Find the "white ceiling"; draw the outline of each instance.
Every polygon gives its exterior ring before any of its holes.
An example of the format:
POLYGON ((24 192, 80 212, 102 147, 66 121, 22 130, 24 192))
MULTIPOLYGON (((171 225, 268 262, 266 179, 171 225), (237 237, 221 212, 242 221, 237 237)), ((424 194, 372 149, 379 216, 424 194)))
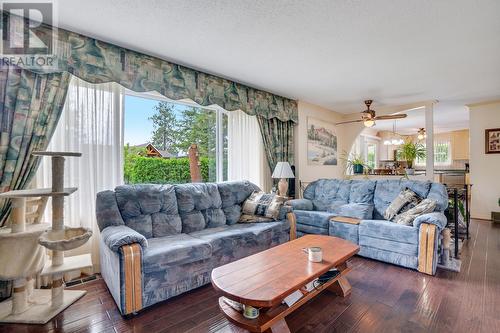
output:
POLYGON ((375 99, 374 107, 396 105, 438 99, 444 107, 500 98, 500 0, 409 0, 405 1, 387 0, 354 1, 338 0, 307 1, 299 0, 164 0, 59 0, 58 5, 58 19, 61 27, 225 77, 288 97, 302 100, 345 113, 363 110, 362 101, 367 98, 375 99))
MULTIPOLYGON (((464 106, 449 104, 447 105, 439 104, 434 107, 434 133, 440 133, 469 128, 469 110, 464 106)), ((425 108, 421 108, 400 113, 406 113, 409 117, 395 121, 377 121, 373 129, 380 131, 393 131, 393 125, 396 124, 396 132, 403 135, 407 135, 416 134, 419 128, 425 128, 425 108)))

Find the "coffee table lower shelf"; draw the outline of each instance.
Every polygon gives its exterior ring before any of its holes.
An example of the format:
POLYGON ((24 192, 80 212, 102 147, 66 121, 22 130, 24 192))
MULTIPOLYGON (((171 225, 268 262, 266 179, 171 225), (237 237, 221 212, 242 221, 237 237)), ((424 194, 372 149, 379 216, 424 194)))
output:
POLYGON ((303 297, 290 307, 282 304, 272 308, 266 309, 261 309, 260 316, 256 319, 247 319, 239 312, 234 309, 224 302, 224 297, 219 297, 219 307, 227 319, 239 327, 243 328, 251 332, 256 332, 289 333, 290 331, 285 321, 285 317, 299 308, 308 301, 324 290, 327 289, 339 296, 345 297, 349 295, 351 291, 351 287, 344 275, 350 271, 350 267, 346 267, 341 271, 340 275, 315 289, 309 292, 305 292, 303 297))

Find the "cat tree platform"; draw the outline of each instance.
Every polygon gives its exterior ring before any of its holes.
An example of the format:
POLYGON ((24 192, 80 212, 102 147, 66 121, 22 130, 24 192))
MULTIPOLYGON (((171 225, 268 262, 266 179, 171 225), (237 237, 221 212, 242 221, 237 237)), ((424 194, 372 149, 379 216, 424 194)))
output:
POLYGON ((11 312, 13 299, 10 299, 0 303, 0 323, 16 323, 39 324, 44 324, 51 320, 55 316, 64 310, 76 301, 85 295, 87 291, 73 290, 64 290, 62 296, 61 304, 57 305, 51 305, 52 293, 51 289, 34 289, 28 301, 28 307, 26 311, 18 314, 12 314, 11 312))

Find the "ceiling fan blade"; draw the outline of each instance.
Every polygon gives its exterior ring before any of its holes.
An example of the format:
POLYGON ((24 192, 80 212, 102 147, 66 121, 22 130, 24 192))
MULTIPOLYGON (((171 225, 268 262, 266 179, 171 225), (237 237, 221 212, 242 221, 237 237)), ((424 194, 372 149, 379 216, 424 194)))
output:
POLYGON ((348 121, 335 123, 335 125, 339 125, 353 123, 362 122, 365 120, 355 120, 351 121, 348 121))
POLYGON ((387 115, 377 116, 373 119, 376 120, 389 120, 398 119, 402 119, 407 117, 407 114, 398 114, 394 115, 387 115))

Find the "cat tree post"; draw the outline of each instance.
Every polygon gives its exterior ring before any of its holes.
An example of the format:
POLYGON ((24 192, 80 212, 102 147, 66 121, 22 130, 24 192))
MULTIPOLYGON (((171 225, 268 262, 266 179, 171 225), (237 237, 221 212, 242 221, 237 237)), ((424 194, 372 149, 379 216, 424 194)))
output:
POLYGON ((28 301, 27 303, 28 297, 26 287, 26 278, 15 279, 13 285, 12 308, 12 314, 18 314, 23 312, 27 310, 28 306, 28 301))
MULTIPOLYGON (((57 193, 62 193, 64 190, 64 166, 65 158, 62 156, 51 156, 52 164, 52 192, 57 193)), ((64 195, 56 195, 52 197, 52 230, 55 231, 64 230, 64 195)), ((64 261, 64 252, 62 251, 52 250, 52 265, 62 265, 64 261)))
POLYGON ((11 232, 14 233, 24 232, 26 228, 25 225, 25 216, 26 202, 26 198, 11 198, 11 205, 12 209, 11 214, 11 232))

